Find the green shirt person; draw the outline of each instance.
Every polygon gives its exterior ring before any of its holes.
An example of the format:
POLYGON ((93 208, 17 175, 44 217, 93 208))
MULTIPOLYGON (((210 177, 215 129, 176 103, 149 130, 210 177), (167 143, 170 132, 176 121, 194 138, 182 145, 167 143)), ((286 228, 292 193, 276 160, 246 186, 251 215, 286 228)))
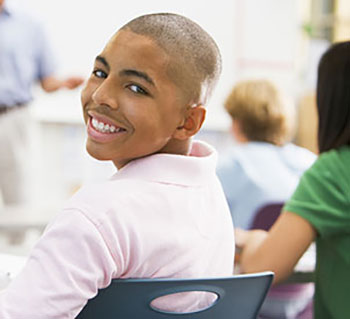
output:
POLYGON ((345 146, 340 149, 327 152, 321 155, 313 167, 305 173, 297 189, 291 199, 283 209, 288 212, 292 212, 307 220, 317 230, 316 243, 317 251, 315 305, 315 318, 344 318, 350 314, 350 306, 348 305, 350 284, 350 168, 350 147, 345 146), (330 313, 326 307, 332 308, 330 313))
POLYGON ((275 283, 283 280, 291 274, 297 262, 312 242, 316 241, 316 254, 317 258, 315 274, 316 291, 314 301, 314 319, 345 319, 350 318, 350 310, 348 294, 350 290, 350 96, 349 92, 350 82, 350 41, 335 44, 322 56, 318 69, 317 96, 317 104, 319 121, 318 138, 320 156, 311 168, 303 175, 295 192, 285 206, 281 215, 269 232, 236 230, 236 245, 242 249, 240 258, 241 268, 244 272, 253 272, 265 270, 271 270, 275 272, 275 283))

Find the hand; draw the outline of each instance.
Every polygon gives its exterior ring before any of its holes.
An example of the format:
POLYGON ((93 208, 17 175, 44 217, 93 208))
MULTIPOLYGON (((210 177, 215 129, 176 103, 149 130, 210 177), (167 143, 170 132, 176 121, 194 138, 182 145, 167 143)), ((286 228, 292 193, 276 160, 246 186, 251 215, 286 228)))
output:
POLYGON ((249 232, 239 228, 236 228, 235 231, 235 247, 236 245, 235 254, 235 263, 239 263, 242 250, 247 240, 248 234, 249 232))
POLYGON ((236 228, 235 231, 235 243, 236 247, 241 249, 246 244, 248 236, 249 236, 249 231, 244 230, 239 228, 236 228))
POLYGON ((80 77, 69 77, 63 81, 62 86, 68 89, 74 89, 81 85, 84 81, 84 79, 80 77))

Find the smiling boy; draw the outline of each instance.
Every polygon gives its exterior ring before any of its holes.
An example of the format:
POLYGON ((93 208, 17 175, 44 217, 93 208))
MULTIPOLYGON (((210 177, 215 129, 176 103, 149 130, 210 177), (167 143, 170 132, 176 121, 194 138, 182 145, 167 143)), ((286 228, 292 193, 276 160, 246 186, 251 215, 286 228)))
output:
POLYGON ((119 32, 115 35, 102 53, 96 59, 93 73, 82 95, 85 122, 87 123, 88 133, 87 150, 93 157, 103 160, 112 160, 117 168, 121 168, 131 160, 155 153, 170 153, 186 155, 189 150, 189 137, 193 130, 198 130, 204 119, 205 109, 201 106, 189 111, 190 105, 186 105, 180 90, 167 74, 170 57, 149 38, 125 30, 119 32), (183 127, 187 116, 187 126, 189 130, 183 127))
POLYGON ((209 145, 190 139, 198 132, 205 118, 205 105, 220 73, 221 63, 219 51, 214 41, 201 27, 185 17, 174 14, 153 14, 139 17, 128 23, 115 34, 95 60, 93 71, 82 93, 82 104, 88 135, 86 147, 90 155, 99 160, 111 160, 119 171, 110 179, 100 184, 83 187, 67 204, 62 212, 53 220, 32 252, 25 268, 0 298, 0 319, 31 318, 35 319, 66 318, 75 318, 88 300, 96 295, 98 289, 107 287, 113 278, 131 278, 176 277, 183 278, 228 276, 232 274, 234 250, 234 243, 232 222, 223 192, 215 174, 216 153, 209 145))

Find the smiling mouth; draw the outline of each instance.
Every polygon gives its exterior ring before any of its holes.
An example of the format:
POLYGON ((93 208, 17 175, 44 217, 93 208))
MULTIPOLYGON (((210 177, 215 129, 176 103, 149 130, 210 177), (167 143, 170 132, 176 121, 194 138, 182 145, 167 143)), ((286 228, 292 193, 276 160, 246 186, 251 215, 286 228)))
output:
POLYGON ((107 124, 101 121, 100 121, 93 117, 91 117, 91 124, 93 128, 97 131, 101 133, 110 134, 122 132, 127 130, 123 129, 125 128, 117 127, 111 124, 107 124))

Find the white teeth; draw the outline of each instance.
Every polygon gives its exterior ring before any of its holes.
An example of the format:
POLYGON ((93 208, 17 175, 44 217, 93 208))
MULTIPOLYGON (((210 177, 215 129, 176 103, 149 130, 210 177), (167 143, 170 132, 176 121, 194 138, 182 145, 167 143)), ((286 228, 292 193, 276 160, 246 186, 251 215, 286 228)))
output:
POLYGON ((97 119, 93 118, 92 119, 91 123, 94 128, 98 131, 104 133, 112 133, 122 131, 122 128, 117 128, 113 125, 105 124, 103 122, 99 122, 97 119))

